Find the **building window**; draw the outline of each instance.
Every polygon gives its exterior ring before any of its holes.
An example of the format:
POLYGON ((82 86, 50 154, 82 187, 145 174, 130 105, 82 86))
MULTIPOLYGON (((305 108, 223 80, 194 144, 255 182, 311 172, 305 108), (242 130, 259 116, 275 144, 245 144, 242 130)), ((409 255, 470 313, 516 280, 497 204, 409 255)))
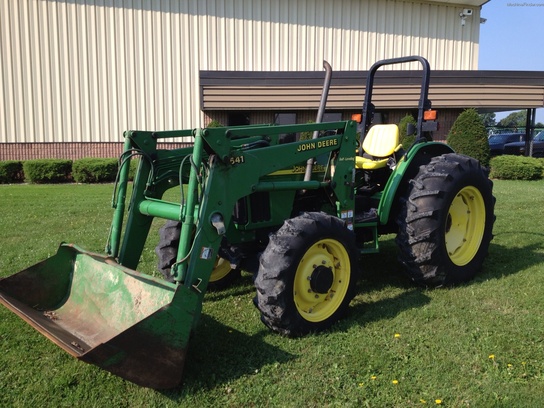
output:
POLYGON ((250 116, 248 112, 229 112, 228 114, 227 121, 227 125, 230 126, 242 126, 249 125, 250 123, 250 116))
POLYGON ((275 116, 275 124, 282 125, 296 124, 296 113, 277 113, 275 116))
POLYGON ((325 112, 323 116, 322 122, 333 122, 342 121, 342 113, 340 112, 325 112))
MULTIPOLYGON (((274 123, 277 125, 288 125, 297 123, 297 118, 296 113, 278 113, 275 115, 275 119, 274 123)), ((279 139, 280 144, 283 143, 287 143, 292 142, 296 140, 296 133, 290 133, 288 134, 280 134, 279 139)))

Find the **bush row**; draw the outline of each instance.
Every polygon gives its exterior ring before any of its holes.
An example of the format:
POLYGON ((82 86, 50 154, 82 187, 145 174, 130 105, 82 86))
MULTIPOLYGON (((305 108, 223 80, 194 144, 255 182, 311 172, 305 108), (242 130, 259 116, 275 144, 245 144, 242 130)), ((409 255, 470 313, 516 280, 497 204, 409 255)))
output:
POLYGON ((89 183, 110 182, 115 180, 118 166, 118 161, 115 159, 101 159, 85 158, 75 161, 74 162, 72 168, 72 176, 74 181, 78 183, 89 183))
MULTIPOLYGON (((118 160, 111 158, 85 158, 73 161, 57 159, 43 159, 23 161, 0 161, 0 183, 19 183, 25 181, 31 183, 62 183, 66 182, 87 183, 114 182, 116 177, 118 165, 118 160)), ((136 171, 138 160, 131 160, 129 178, 132 180, 136 171)))
POLYGON ((23 161, 0 161, 0 183, 16 183, 24 181, 23 165, 23 161))
MULTIPOLYGON (((25 181, 32 183, 59 183, 66 182, 89 183, 112 182, 116 179, 118 159, 84 158, 73 162, 69 160, 44 159, 24 161, 0 161, 0 183, 19 183, 25 181)), ((519 156, 504 155, 492 158, 490 164, 490 177, 498 179, 523 180, 534 180, 544 178, 544 159, 519 156)), ((133 179, 138 161, 132 159, 130 168, 129 179, 133 179)))
POLYGON ((492 178, 514 180, 535 180, 544 178, 544 159, 520 156, 504 155, 500 156, 497 156, 491 159, 490 166, 491 167, 490 176, 492 178))

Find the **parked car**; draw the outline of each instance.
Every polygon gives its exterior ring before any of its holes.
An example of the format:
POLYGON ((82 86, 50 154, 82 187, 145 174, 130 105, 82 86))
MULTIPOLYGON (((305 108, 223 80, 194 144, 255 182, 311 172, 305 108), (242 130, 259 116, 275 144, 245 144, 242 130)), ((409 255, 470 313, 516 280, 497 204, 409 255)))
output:
POLYGON ((504 153, 504 145, 508 143, 519 142, 523 140, 524 133, 505 133, 503 134, 495 134, 491 135, 488 139, 490 150, 492 156, 500 155, 504 153))
MULTIPOLYGON (((544 131, 542 131, 533 138, 533 144, 532 157, 544 157, 544 131)), ((525 141, 520 142, 508 143, 504 145, 504 154, 519 155, 525 155, 525 141)))

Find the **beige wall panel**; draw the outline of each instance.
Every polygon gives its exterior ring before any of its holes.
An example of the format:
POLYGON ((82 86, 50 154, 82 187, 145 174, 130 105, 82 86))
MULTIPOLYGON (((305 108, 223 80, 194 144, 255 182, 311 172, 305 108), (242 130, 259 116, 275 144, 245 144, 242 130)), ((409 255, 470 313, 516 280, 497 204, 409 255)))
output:
MULTIPOLYGON (((322 71, 322 60, 328 60, 335 70, 365 70, 378 59, 414 54, 419 54, 428 58, 433 69, 476 69, 479 26, 479 8, 462 28, 458 17, 462 6, 434 2, 366 0, 88 0, 0 0, 0 142, 113 142, 122 140, 122 131, 131 128, 161 130, 202 126, 205 118, 200 109, 199 70, 277 71, 298 70, 322 71)), ((404 68, 418 68, 412 64, 404 68)))

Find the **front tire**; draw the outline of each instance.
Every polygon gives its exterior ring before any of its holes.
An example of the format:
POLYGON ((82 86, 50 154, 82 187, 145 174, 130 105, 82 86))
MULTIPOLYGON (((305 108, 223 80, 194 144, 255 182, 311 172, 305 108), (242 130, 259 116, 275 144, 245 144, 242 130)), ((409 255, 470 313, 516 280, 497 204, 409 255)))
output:
MULTIPOLYGON (((176 261, 179 244, 181 228, 181 223, 176 221, 168 220, 165 224, 159 231, 159 243, 155 249, 158 259, 158 268, 165 279, 171 282, 173 281, 170 271, 172 266, 176 261)), ((230 262, 221 256, 217 256, 215 264, 208 285, 209 290, 219 290, 227 288, 240 278, 242 272, 237 268, 232 268, 230 262)))
POLYGON ((418 174, 411 181, 406 196, 402 198, 401 209, 397 221, 399 229, 396 241, 399 248, 399 259, 412 279, 419 284, 432 287, 453 285, 471 280, 481 268, 492 238, 492 230, 495 218, 494 213, 495 199, 492 194, 492 183, 478 161, 469 157, 453 153, 434 157, 428 165, 421 166, 418 174))
POLYGON ((261 319, 266 326, 279 333, 290 336, 301 336, 311 332, 318 332, 328 328, 345 314, 351 300, 355 294, 356 283, 359 277, 358 256, 353 232, 347 229, 341 219, 322 213, 305 213, 300 216, 286 221, 278 231, 270 237, 270 241, 260 260, 260 266, 255 281, 257 292, 255 303, 261 313, 261 319))

